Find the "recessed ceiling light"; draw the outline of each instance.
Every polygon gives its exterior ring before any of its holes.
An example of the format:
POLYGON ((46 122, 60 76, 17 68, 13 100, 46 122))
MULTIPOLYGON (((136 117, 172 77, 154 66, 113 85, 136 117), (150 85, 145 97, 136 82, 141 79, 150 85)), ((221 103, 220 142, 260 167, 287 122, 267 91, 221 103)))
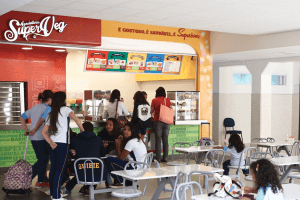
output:
POLYGON ((296 54, 296 52, 283 52, 286 54, 296 54))
POLYGON ((67 50, 63 49, 57 49, 54 51, 61 52, 65 52, 67 50))
POLYGON ((275 53, 271 53, 274 54, 282 55, 291 54, 296 54, 296 52, 273 52, 275 53))
POLYGON ((28 47, 22 47, 23 50, 32 50, 32 47, 30 46, 26 46, 28 47))

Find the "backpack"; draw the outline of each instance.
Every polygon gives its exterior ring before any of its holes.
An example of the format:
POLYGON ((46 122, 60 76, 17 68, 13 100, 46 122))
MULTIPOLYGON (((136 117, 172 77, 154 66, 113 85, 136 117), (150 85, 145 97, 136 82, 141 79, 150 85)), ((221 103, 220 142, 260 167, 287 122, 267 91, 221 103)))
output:
POLYGON ((208 196, 214 195, 218 197, 224 198, 227 196, 229 196, 236 199, 239 199, 239 195, 241 194, 241 189, 242 185, 238 181, 234 180, 231 179, 231 177, 223 175, 223 176, 215 172, 214 177, 216 180, 216 181, 213 186, 213 193, 208 194, 208 196))
POLYGON ((27 138, 24 155, 23 159, 18 160, 14 165, 10 167, 4 180, 3 186, 2 190, 7 193, 28 194, 30 193, 31 180, 32 174, 32 166, 25 160, 26 156, 28 142, 29 136, 27 136, 27 138))
POLYGON ((142 125, 143 128, 150 128, 152 125, 151 111, 151 107, 147 104, 142 104, 137 107, 137 116, 142 125))

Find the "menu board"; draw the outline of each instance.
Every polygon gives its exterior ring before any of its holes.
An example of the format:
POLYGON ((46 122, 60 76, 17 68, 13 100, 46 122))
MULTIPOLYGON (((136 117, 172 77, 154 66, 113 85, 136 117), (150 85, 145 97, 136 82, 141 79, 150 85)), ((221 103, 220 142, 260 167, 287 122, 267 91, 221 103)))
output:
POLYGON ((129 53, 128 56, 126 70, 126 72, 138 72, 143 73, 145 69, 146 60, 147 56, 147 54, 143 53, 129 53))
POLYGON ((163 69, 163 71, 161 72, 166 73, 178 73, 180 72, 180 68, 182 59, 182 56, 180 55, 165 55, 163 69))
POLYGON ((86 62, 86 70, 95 71, 106 71, 106 66, 107 62, 108 52, 106 51, 93 50, 89 50, 87 51, 86 62))
POLYGON ((179 74, 183 57, 182 55, 177 55, 145 53, 134 53, 111 51, 91 50, 87 50, 85 65, 85 70, 90 71, 99 71, 122 72, 145 73, 175 74, 179 74))
POLYGON ((126 68, 128 53, 126 52, 109 52, 108 56, 108 60, 107 64, 106 71, 114 71, 125 72, 126 68))
POLYGON ((163 68, 163 64, 165 55, 163 54, 147 54, 146 67, 145 71, 143 72, 148 73, 162 73, 163 68))

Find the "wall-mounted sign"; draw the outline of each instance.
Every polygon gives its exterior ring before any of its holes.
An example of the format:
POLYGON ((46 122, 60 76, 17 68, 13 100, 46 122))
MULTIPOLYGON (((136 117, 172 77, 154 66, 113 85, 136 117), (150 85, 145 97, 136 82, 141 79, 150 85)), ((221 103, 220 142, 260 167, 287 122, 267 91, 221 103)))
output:
POLYGON ((19 35, 21 35, 24 39, 28 41, 28 35, 32 35, 33 38, 36 38, 36 36, 47 37, 51 34, 54 29, 60 33, 62 33, 67 25, 65 22, 55 22, 55 17, 53 16, 48 16, 46 17, 40 21, 30 21, 26 22, 22 21, 22 22, 19 21, 14 19, 9 22, 9 24, 10 30, 5 30, 4 35, 5 39, 10 42, 16 41, 19 35))
POLYGON ((109 51, 111 52, 96 50, 87 50, 85 65, 85 71, 106 71, 123 72, 146 73, 174 74, 179 74, 182 61, 182 55, 153 54, 151 53, 148 54, 144 53, 133 53, 123 52, 109 51))
POLYGON ((106 69, 108 54, 110 52, 105 51, 93 50, 89 50, 87 51, 86 60, 86 70, 97 71, 106 71, 106 69))
POLYGON ((55 15, 48 15, 36 13, 22 12, 15 11, 11 11, 0 16, 0 41, 4 41, 24 43, 28 44, 32 43, 37 44, 66 45, 90 47, 101 46, 101 20, 95 19, 80 18, 76 17, 71 17, 55 15))

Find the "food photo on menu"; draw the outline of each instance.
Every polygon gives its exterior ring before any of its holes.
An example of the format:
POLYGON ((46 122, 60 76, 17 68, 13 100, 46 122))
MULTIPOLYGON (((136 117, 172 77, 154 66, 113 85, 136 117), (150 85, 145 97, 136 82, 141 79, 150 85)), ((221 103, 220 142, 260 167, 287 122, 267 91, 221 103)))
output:
POLYGON ((134 66, 139 66, 139 61, 134 60, 136 61, 134 61, 134 66))
POLYGON ((109 65, 114 65, 114 61, 115 60, 112 59, 108 60, 109 65))
POLYGON ((120 59, 115 59, 114 62, 115 65, 120 65, 120 59))
POLYGON ((134 62, 133 60, 129 60, 128 63, 129 66, 132 66, 134 62))
POLYGON ((99 64, 101 59, 99 58, 95 58, 95 63, 99 64))
POLYGON ((121 66, 125 66, 126 64, 126 60, 120 60, 120 62, 119 62, 121 66))
POLYGON ((94 58, 89 58, 88 60, 88 64, 93 64, 94 62, 94 58))
POLYGON ((100 59, 100 64, 102 65, 106 65, 106 59, 100 59))

